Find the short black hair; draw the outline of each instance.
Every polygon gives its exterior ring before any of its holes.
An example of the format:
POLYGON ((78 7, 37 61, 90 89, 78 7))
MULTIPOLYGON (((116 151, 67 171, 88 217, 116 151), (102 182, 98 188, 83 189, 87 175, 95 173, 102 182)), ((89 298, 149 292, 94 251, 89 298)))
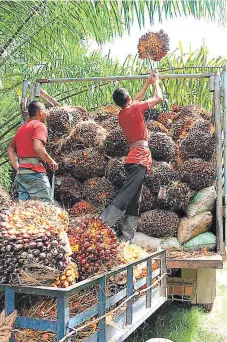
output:
POLYGON ((127 99, 129 96, 129 95, 128 91, 124 88, 119 88, 115 90, 113 94, 113 99, 116 104, 117 105, 122 108, 123 107, 127 104, 127 99))
POLYGON ((45 106, 40 102, 38 101, 33 101, 29 104, 28 109, 28 113, 30 118, 34 117, 39 110, 44 110, 45 106))

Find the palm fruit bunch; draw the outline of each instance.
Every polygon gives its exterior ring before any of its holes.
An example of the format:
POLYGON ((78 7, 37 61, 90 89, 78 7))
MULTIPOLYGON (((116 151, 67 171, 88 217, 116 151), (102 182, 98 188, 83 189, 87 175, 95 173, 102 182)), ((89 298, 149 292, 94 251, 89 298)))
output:
POLYGON ((105 177, 117 188, 121 188, 125 179, 126 175, 126 173, 123 161, 120 159, 115 159, 117 158, 113 159, 110 159, 106 166, 105 173, 105 177))
POLYGON ((87 110, 79 106, 72 107, 70 106, 62 106, 58 107, 52 107, 49 112, 49 115, 47 116, 47 120, 49 135, 50 140, 54 140, 63 136, 68 134, 69 129, 82 120, 86 119, 86 118, 88 114, 87 110))
POLYGON ((83 198, 87 200, 93 204, 107 205, 110 203, 114 196, 115 192, 113 185, 104 177, 102 178, 92 178, 86 181, 84 185, 83 194, 83 198))
POLYGON ((55 192, 56 196, 55 195, 56 200, 60 201, 60 203, 65 206, 63 207, 69 208, 71 207, 82 198, 82 184, 71 176, 66 174, 66 175, 62 176, 58 176, 57 175, 55 184, 56 184, 55 188, 55 192))
POLYGON ((154 121, 158 119, 157 118, 159 114, 159 110, 155 108, 151 108, 147 109, 144 113, 144 117, 146 122, 150 121, 154 121))
POLYGON ((169 132, 168 130, 162 123, 152 120, 147 123, 147 125, 148 129, 152 132, 155 132, 166 133, 168 136, 169 132))
POLYGON ((175 158, 175 144, 171 137, 170 137, 164 133, 160 133, 152 132, 150 135, 148 143, 149 143, 149 147, 151 151, 152 155, 153 158, 158 161, 164 161, 168 162, 175 158))
POLYGON ((80 179, 90 179, 88 178, 103 176, 105 172, 105 162, 106 164, 105 158, 98 150, 94 148, 89 148, 91 149, 81 150, 75 151, 70 154, 62 159, 62 167, 65 171, 70 173, 74 177, 80 179))
POLYGON ((120 108, 115 105, 111 104, 111 105, 102 106, 98 108, 95 112, 91 113, 91 117, 94 118, 95 121, 100 123, 111 118, 115 117, 117 118, 120 108))
POLYGON ((69 135, 67 136, 62 137, 52 142, 49 142, 47 146, 47 147, 51 152, 52 155, 57 156, 67 155, 75 151, 76 150, 81 150, 85 149, 85 147, 82 142, 75 137, 74 134, 75 129, 73 127, 70 131, 69 129, 69 135))
POLYGON ((7 192, 1 187, 0 188, 0 212, 1 210, 1 209, 5 208, 9 208, 8 207, 10 203, 10 198, 7 192))
POLYGON ((75 263, 71 263, 60 275, 61 276, 57 277, 56 281, 50 284, 51 287, 66 288, 70 286, 75 283, 78 280, 79 276, 78 268, 76 264, 75 263))
POLYGON ((212 157, 214 153, 215 149, 215 137, 211 135, 200 130, 195 130, 191 132, 189 132, 189 133, 180 143, 179 147, 181 155, 184 160, 192 158, 200 158, 206 160, 210 160, 212 157))
POLYGON ((173 182, 167 189, 166 200, 167 206, 168 204, 169 209, 178 211, 179 210, 184 209, 189 203, 193 195, 193 193, 189 187, 185 184, 180 182, 173 182))
POLYGON ((118 251, 118 246, 119 244, 115 232, 110 228, 109 228, 101 221, 92 217, 85 220, 81 220, 79 224, 72 229, 69 235, 69 239, 71 247, 73 252, 72 257, 74 259, 78 266, 81 279, 85 279, 90 276, 99 272, 103 271, 105 267, 108 268, 113 262, 114 266, 116 262, 116 258, 118 251))
POLYGON ((121 128, 117 128, 111 131, 110 131, 106 138, 104 142, 105 150, 106 154, 111 157, 122 157, 127 155, 128 151, 128 145, 126 140, 123 134, 123 132, 121 128))
POLYGON ((172 125, 178 117, 178 114, 173 112, 163 112, 165 113, 160 113, 157 119, 157 121, 163 125, 168 129, 169 129, 173 126, 172 125))
POLYGON ((177 214, 171 211, 165 210, 154 209, 154 210, 149 211, 142 214, 139 220, 138 226, 138 230, 150 236, 155 237, 161 238, 164 237, 172 237, 177 236, 178 227, 180 222, 180 220, 177 214))
POLYGON ((215 130, 214 126, 210 122, 203 119, 197 119, 196 121, 192 122, 192 124, 185 127, 185 128, 182 133, 181 132, 180 139, 181 139, 185 138, 188 134, 194 132, 199 131, 203 131, 201 132, 211 135, 209 136, 213 136, 215 132, 215 130))
POLYGON ((93 120, 89 120, 85 121, 82 121, 77 124, 76 125, 74 129, 72 136, 78 140, 82 144, 87 148, 100 146, 103 145, 107 133, 105 129, 93 120))
POLYGON ((196 118, 192 118, 187 116, 184 117, 178 117, 178 119, 173 123, 171 128, 170 130, 170 134, 176 142, 180 137, 196 120, 196 118))
POLYGON ((140 213, 142 213, 150 210, 155 209, 156 204, 156 200, 154 195, 152 193, 148 187, 144 186, 143 187, 141 196, 140 209, 140 213))
POLYGON ((78 217, 87 215, 88 214, 93 214, 95 210, 95 208, 90 202, 83 200, 81 200, 73 206, 71 210, 71 215, 74 216, 78 217))
POLYGON ((108 131, 108 132, 117 128, 119 128, 120 130, 119 122, 117 117, 111 117, 107 119, 102 121, 101 123, 102 127, 108 131))
POLYGON ((138 49, 139 57, 142 59, 148 58, 153 60, 154 61, 159 61, 166 55, 169 50, 169 38, 167 34, 162 30, 159 30, 161 31, 155 33, 151 32, 149 32, 141 36, 137 47, 138 49))
POLYGON ((60 233, 68 228, 68 216, 66 212, 59 208, 51 205, 36 201, 26 201, 11 206, 8 211, 2 212, 0 218, 0 227, 1 231, 0 242, 0 256, 1 260, 0 275, 0 283, 8 283, 17 279, 21 269, 32 263, 43 264, 60 270, 64 270, 69 262, 66 255, 65 243, 61 241, 60 233))
POLYGON ((171 165, 165 162, 156 162, 154 160, 151 169, 147 174, 145 177, 145 185, 154 193, 158 193, 160 189, 160 187, 164 186, 168 186, 172 181, 176 181, 177 180, 179 176, 177 171, 172 168, 171 165))
POLYGON ((189 187, 193 190, 198 191, 206 187, 212 186, 215 182, 216 178, 216 173, 215 169, 214 164, 212 161, 208 162, 198 158, 199 159, 190 159, 184 162, 181 167, 180 170, 180 174, 183 181, 183 182, 187 183, 189 187))
POLYGON ((189 105, 187 106, 183 106, 179 107, 178 112, 180 117, 186 116, 196 118, 202 118, 205 120, 211 121, 212 115, 213 114, 204 108, 198 105, 189 105))

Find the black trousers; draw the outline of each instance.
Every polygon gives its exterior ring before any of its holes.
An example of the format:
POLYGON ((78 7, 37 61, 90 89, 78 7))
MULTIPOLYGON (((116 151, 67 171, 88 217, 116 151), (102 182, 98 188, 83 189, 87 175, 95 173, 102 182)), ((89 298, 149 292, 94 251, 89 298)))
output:
POLYGON ((146 172, 146 167, 142 165, 138 164, 125 164, 126 178, 123 184, 122 188, 118 193, 112 203, 118 208, 122 211, 125 211, 125 214, 129 216, 139 216, 139 210, 141 198, 143 183, 146 172))

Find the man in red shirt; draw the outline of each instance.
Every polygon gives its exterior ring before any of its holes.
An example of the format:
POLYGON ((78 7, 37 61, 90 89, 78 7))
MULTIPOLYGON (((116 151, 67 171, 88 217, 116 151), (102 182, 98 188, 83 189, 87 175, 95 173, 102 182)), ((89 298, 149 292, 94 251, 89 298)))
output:
POLYGON ((47 111, 44 105, 38 101, 34 101, 29 104, 28 108, 29 120, 19 128, 9 146, 8 151, 9 159, 13 167, 17 172, 16 179, 18 187, 19 199, 21 200, 36 199, 47 201, 51 201, 51 187, 46 172, 44 164, 46 164, 53 170, 57 170, 58 166, 57 164, 50 156, 47 152, 45 146, 48 135, 47 128, 45 124, 47 115, 47 111))
POLYGON ((125 162, 126 178, 122 188, 113 201, 100 215, 100 219, 110 227, 114 225, 119 218, 125 215, 122 231, 124 241, 125 240, 132 240, 138 224, 140 199, 141 195, 143 182, 146 172, 150 169, 152 160, 151 157, 151 153, 148 144, 148 131, 144 116, 144 112, 148 109, 155 106, 163 100, 161 88, 160 89, 158 74, 151 73, 148 78, 142 89, 133 100, 131 98, 126 89, 122 88, 116 89, 113 94, 113 100, 121 109, 118 115, 119 122, 129 146, 129 152, 125 162), (153 83, 155 90, 154 97, 144 101, 142 101, 147 89, 153 83))

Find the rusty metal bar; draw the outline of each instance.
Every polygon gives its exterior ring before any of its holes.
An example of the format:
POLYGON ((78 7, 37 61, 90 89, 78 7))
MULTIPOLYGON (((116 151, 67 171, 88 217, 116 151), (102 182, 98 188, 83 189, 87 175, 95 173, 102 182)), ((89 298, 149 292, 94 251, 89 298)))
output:
MULTIPOLYGON (((41 83, 59 83, 80 82, 97 82, 110 81, 135 80, 146 80, 148 77, 148 73, 147 75, 143 75, 123 76, 114 76, 94 77, 89 77, 69 78, 49 79, 37 79, 36 82, 41 83)), ((212 74, 214 73, 204 73, 198 74, 194 73, 196 74, 167 74, 159 75, 160 80, 161 79, 170 79, 189 78, 209 78, 214 75, 212 74)))
POLYGON ((223 193, 222 188, 222 146, 221 117, 220 94, 220 77, 217 73, 215 76, 214 89, 214 98, 215 104, 214 108, 215 114, 216 139, 216 161, 217 183, 217 191, 216 214, 216 226, 217 246, 217 251, 222 254, 224 252, 223 235, 223 227, 222 204, 223 193))

